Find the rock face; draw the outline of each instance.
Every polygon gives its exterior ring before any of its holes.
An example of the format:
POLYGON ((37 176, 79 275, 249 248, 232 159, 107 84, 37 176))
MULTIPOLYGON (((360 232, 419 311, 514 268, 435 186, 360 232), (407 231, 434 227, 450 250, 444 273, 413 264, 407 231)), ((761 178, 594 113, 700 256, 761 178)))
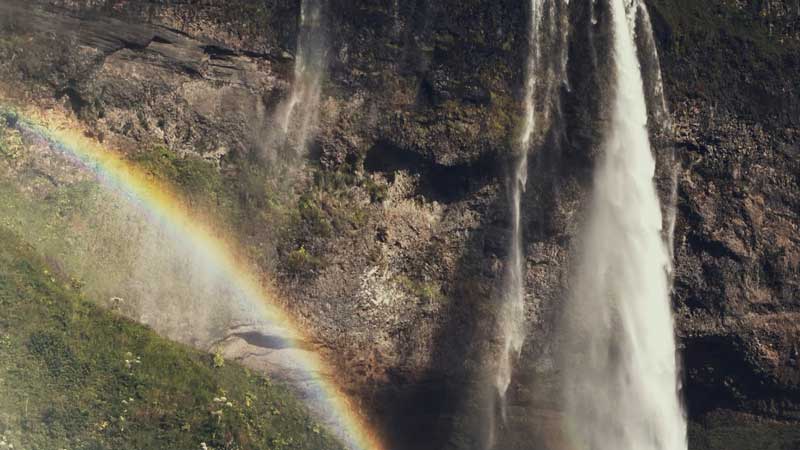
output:
POLYGON ((687 379, 687 402, 690 414, 698 416, 716 408, 727 408, 775 417, 798 419, 800 390, 797 360, 798 332, 798 184, 800 144, 800 92, 795 74, 800 63, 797 52, 799 15, 796 2, 758 2, 749 5, 717 6, 704 33, 693 31, 688 19, 679 16, 695 11, 678 11, 666 1, 654 1, 652 10, 664 50, 662 64, 671 105, 675 112, 677 153, 680 159, 678 217, 675 246, 676 256, 675 297, 687 379), (689 36, 707 39, 708 45, 682 48, 689 36))
MULTIPOLYGON (((493 352, 493 317, 507 254, 509 225, 506 185, 513 140, 520 120, 527 33, 526 1, 329 1, 325 15, 329 37, 329 70, 323 90, 316 138, 288 180, 291 202, 298 202, 300 219, 272 241, 264 242, 264 268, 276 274, 287 301, 313 332, 317 346, 343 370, 342 382, 364 402, 394 448, 469 448, 470 403, 481 401, 480 369, 493 352)), ((800 251, 798 230, 800 209, 800 7, 795 0, 759 2, 652 0, 648 2, 654 25, 675 132, 658 134, 659 183, 667 203, 672 170, 678 173, 674 300, 686 380, 685 391, 690 418, 700 420, 720 409, 780 420, 800 420, 800 251)), ((92 127, 98 138, 125 141, 132 147, 161 146, 179 154, 198 154, 229 172, 245 156, 279 167, 282 153, 264 144, 277 105, 290 92, 299 1, 212 1, 180 3, 52 0, 30 7, 6 0, 0 8, 0 72, 7 85, 20 88, 31 101, 60 101, 92 127)), ((589 44, 604 56, 603 42, 589 42, 587 2, 570 2, 574 31, 570 51, 569 89, 563 88, 562 120, 531 160, 529 185, 523 203, 529 335, 512 387, 510 421, 548 446, 558 446, 554 327, 568 292, 574 239, 578 236, 604 112, 605 61, 588 58, 589 44)), ((530 439, 509 432, 510 449, 515 439, 530 439)))

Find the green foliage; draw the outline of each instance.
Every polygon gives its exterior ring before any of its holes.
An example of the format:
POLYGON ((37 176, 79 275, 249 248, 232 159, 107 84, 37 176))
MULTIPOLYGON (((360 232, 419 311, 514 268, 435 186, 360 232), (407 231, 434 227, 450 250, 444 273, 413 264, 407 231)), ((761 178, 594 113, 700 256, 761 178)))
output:
POLYGON ((16 158, 21 146, 19 134, 13 127, 16 123, 18 119, 16 113, 2 110, 0 110, 0 157, 10 158, 12 159, 16 158))
POLYGON ((27 344, 28 351, 39 359, 47 368, 52 376, 57 380, 69 383, 74 382, 79 382, 86 374, 87 364, 79 361, 69 345, 65 342, 64 337, 60 334, 46 331, 32 333, 27 344))
POLYGON ((331 236, 333 229, 329 219, 316 200, 311 194, 304 194, 300 199, 298 205, 302 225, 307 233, 316 236, 326 238, 331 236))
POLYGON ((147 151, 139 152, 131 156, 131 160, 138 166, 158 180, 167 180, 176 185, 188 197, 198 202, 209 201, 216 202, 222 190, 223 181, 214 163, 202 159, 196 156, 181 157, 167 148, 161 147, 156 147, 147 151))
POLYGON ((515 147, 514 141, 515 137, 521 135, 521 129, 524 125, 521 118, 524 117, 520 112, 517 104, 509 97, 505 96, 493 96, 487 125, 488 127, 487 132, 497 142, 505 142, 510 149, 515 147))
POLYGON ((723 0, 706 1, 684 0, 651 0, 649 5, 655 28, 662 44, 662 67, 669 88, 675 90, 675 97, 701 98, 721 107, 727 108, 744 117, 759 120, 768 126, 796 120, 796 114, 785 109, 789 98, 796 100, 800 93, 786 82, 795 78, 800 62, 800 41, 783 37, 770 30, 768 21, 756 13, 757 5, 752 2, 744 4, 723 0))
POLYGON ((755 45, 757 52, 768 58, 782 52, 790 46, 784 45, 777 39, 771 36, 766 24, 754 12, 750 6, 743 7, 724 0, 709 2, 698 2, 691 0, 651 0, 656 9, 668 23, 671 29, 671 43, 677 53, 684 53, 699 47, 712 47, 724 41, 737 41, 743 44, 755 45))
MULTIPOLYGON (((257 156, 245 156, 229 155, 220 164, 194 156, 179 157, 172 151, 162 147, 157 147, 130 156, 131 161, 158 181, 172 187, 188 201, 194 210, 208 212, 207 218, 230 234, 236 236, 243 248, 250 250, 253 261, 264 257, 263 247, 270 244, 290 242, 289 235, 296 232, 303 210, 294 207, 295 197, 286 177, 276 172, 279 168, 266 166, 257 156)), ((327 228, 323 216, 312 210, 305 210, 305 219, 310 219, 313 225, 319 219, 318 228, 325 233, 327 228)))
POLYGON ((302 245, 299 249, 290 252, 287 257, 287 267, 291 274, 296 275, 306 275, 314 273, 321 269, 324 265, 321 259, 310 254, 308 252, 302 245))
POLYGON ((357 184, 358 178, 355 174, 345 169, 340 169, 332 171, 318 170, 314 173, 314 184, 317 189, 328 192, 341 192, 357 184))
POLYGON ((360 188, 366 190, 373 203, 382 202, 388 196, 388 186, 379 184, 374 181, 369 177, 358 172, 357 168, 363 164, 363 156, 334 170, 317 169, 314 173, 315 182, 309 189, 307 194, 315 196, 323 206, 335 230, 341 234, 361 227, 365 222, 366 215, 365 206, 359 203, 359 198, 355 193, 360 188))
POLYGON ((213 356, 213 366, 216 368, 220 368, 224 367, 225 363, 225 360, 223 356, 220 352, 215 352, 213 356))
POLYGON ((216 211, 212 218, 229 227, 242 236, 252 236, 258 229, 266 227, 279 228, 286 222, 288 211, 282 205, 287 202, 289 188, 275 183, 276 174, 272 173, 259 161, 246 158, 232 158, 230 162, 236 169, 223 172, 216 162, 203 159, 196 155, 178 156, 175 152, 163 147, 156 147, 133 155, 129 158, 136 166, 143 170, 159 182, 172 186, 197 209, 216 211))
POLYGON ((313 180, 298 193, 296 180, 286 177, 279 165, 268 165, 256 155, 228 155, 219 164, 196 156, 179 156, 165 147, 156 147, 130 155, 130 161, 158 181, 173 188, 190 202, 193 209, 211 212, 208 218, 225 228, 241 242, 243 247, 250 250, 252 258, 257 261, 265 256, 264 245, 274 245, 279 253, 282 272, 292 276, 308 276, 317 273, 325 266, 324 253, 325 241, 362 228, 367 218, 366 207, 358 193, 366 191, 373 203, 383 202, 388 197, 388 186, 377 183, 356 171, 361 161, 352 161, 333 170, 311 167, 313 180))
POLYGON ((404 275, 398 275, 395 280, 398 285, 407 293, 426 302, 434 302, 443 298, 443 295, 441 291, 441 286, 432 281, 422 281, 414 280, 404 275))
POLYGON ((264 245, 275 245, 281 258, 283 272, 293 276, 308 276, 317 273, 325 266, 323 254, 325 240, 360 229, 365 223, 367 214, 356 193, 359 189, 365 190, 373 203, 381 203, 388 197, 388 186, 374 182, 356 171, 357 163, 345 164, 335 170, 312 168, 313 181, 298 194, 292 181, 279 172, 281 167, 267 165, 255 155, 229 155, 219 164, 194 156, 179 156, 165 147, 156 147, 130 155, 130 161, 158 181, 172 187, 186 198, 195 210, 210 211, 209 218, 230 231, 245 248, 249 249, 254 260, 265 257, 264 245))
POLYGON ((15 448, 40 449, 72 448, 129 450, 149 448, 198 449, 202 441, 213 449, 300 449, 317 450, 342 448, 328 434, 315 432, 318 427, 288 390, 234 364, 220 364, 217 357, 192 350, 159 337, 149 329, 99 309, 84 298, 69 280, 56 275, 34 251, 14 234, 0 227, 0 393, 0 431, 15 448))
POLYGON ((388 197, 388 185, 381 183, 376 182, 370 178, 365 178, 364 186, 369 194, 371 202, 376 203, 381 203, 385 201, 388 197))

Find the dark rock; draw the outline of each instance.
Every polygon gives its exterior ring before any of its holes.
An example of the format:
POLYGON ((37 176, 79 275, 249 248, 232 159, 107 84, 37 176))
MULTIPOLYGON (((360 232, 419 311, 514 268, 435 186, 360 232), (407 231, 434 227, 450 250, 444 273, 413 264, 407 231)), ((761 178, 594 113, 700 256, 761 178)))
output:
MULTIPOLYGON (((315 192, 314 218, 329 232, 308 236, 309 222, 287 232, 286 242, 268 242, 269 255, 287 253, 294 244, 322 256, 326 264, 303 277, 280 277, 280 288, 344 375, 339 380, 365 402, 393 440, 392 448, 458 447, 451 434, 472 422, 458 415, 466 392, 482 398, 473 384, 496 344, 489 334, 508 250, 507 173, 522 110, 523 71, 527 49, 527 3, 513 0, 397 2, 333 0, 329 6, 329 75, 323 90, 318 131, 300 174, 288 181, 296 190, 315 192)), ((673 168, 678 170, 674 300, 686 376, 685 393, 692 420, 726 409, 778 420, 800 421, 800 370, 798 360, 800 305, 800 86, 798 82, 800 15, 791 1, 752 2, 649 0, 674 129, 653 131, 658 166, 657 183, 667 202, 673 168)), ((263 153, 275 108, 290 90, 299 1, 101 2, 53 0, 46 9, 7 0, 0 7, 0 33, 28 38, 23 49, 0 44, 0 73, 8 84, 16 83, 40 99, 59 97, 100 135, 125 139, 134 144, 155 142, 179 154, 194 153, 226 163, 230 156, 263 153)), ((523 203, 529 336, 512 385, 510 423, 529 434, 507 437, 522 448, 558 442, 558 403, 553 338, 560 307, 568 296, 572 258, 607 112, 604 106, 610 74, 607 42, 591 39, 587 2, 570 2, 572 29, 568 86, 561 86, 561 124, 548 129, 529 165, 530 176, 523 203)), ((258 346, 269 338, 242 336, 258 346)))

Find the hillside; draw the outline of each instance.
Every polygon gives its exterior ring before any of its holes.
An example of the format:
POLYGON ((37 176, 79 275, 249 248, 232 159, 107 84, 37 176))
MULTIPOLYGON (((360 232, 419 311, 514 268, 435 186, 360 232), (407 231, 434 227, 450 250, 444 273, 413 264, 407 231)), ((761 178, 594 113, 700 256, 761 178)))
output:
POLYGON ((82 295, 74 280, 54 270, 26 244, 5 229, 0 229, 0 347, 0 432, 1 440, 17 449, 45 450, 65 448, 76 449, 217 449, 285 449, 332 450, 343 448, 311 419, 303 407, 284 386, 218 357, 193 350, 160 337, 147 328, 100 309, 82 295))

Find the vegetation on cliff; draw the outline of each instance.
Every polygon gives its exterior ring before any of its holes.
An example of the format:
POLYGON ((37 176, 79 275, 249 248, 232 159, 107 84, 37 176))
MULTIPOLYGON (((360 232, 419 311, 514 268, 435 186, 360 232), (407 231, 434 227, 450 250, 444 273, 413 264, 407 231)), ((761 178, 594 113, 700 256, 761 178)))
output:
POLYGON ((314 422, 286 388, 233 364, 222 364, 219 359, 158 337, 149 329, 100 309, 84 298, 73 280, 57 272, 15 235, 4 229, 0 229, 0 344, 0 433, 3 441, 17 448, 32 449, 76 448, 93 449, 111 448, 118 449, 168 448, 173 449, 337 449, 341 447, 314 422))
POLYGON ((768 6, 761 2, 737 2, 727 1, 699 2, 692 0, 651 0, 651 13, 662 51, 662 65, 670 98, 674 101, 698 98, 712 105, 752 121, 763 121, 765 125, 779 127, 789 124, 797 126, 800 115, 800 92, 797 88, 796 78, 800 67, 800 40, 775 28, 767 16, 768 6))
POLYGON ((796 424, 767 421, 752 417, 740 416, 733 414, 720 414, 707 418, 702 423, 692 422, 689 427, 689 450, 794 450, 800 447, 800 429, 796 424))

